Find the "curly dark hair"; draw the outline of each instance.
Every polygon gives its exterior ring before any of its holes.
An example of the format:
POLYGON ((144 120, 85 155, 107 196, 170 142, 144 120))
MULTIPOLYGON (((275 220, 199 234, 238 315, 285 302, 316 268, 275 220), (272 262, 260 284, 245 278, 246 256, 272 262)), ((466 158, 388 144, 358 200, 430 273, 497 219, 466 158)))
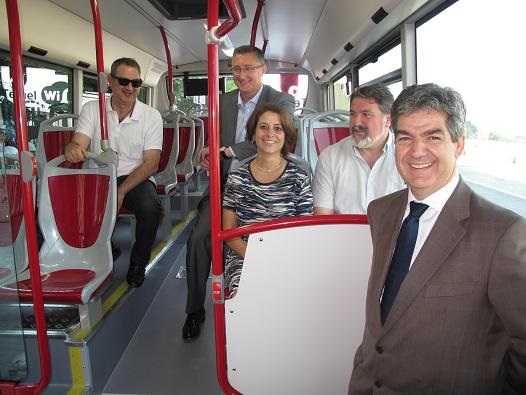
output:
POLYGON ((295 146, 297 138, 297 131, 292 122, 290 114, 280 105, 272 103, 267 103, 262 105, 257 106, 252 113, 247 123, 247 140, 252 141, 255 134, 257 124, 262 114, 267 112, 271 112, 279 115, 285 136, 285 141, 281 151, 282 155, 285 156, 292 151, 295 146))

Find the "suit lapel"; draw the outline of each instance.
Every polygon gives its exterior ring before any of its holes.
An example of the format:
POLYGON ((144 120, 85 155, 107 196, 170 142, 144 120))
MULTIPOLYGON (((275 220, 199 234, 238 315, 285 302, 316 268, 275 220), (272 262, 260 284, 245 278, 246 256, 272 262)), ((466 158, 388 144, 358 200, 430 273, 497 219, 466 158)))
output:
MULTIPOLYGON (((384 325, 384 331, 388 330, 397 322, 424 287, 465 235, 466 231, 461 222, 470 216, 470 210, 469 206, 471 191, 461 179, 453 193, 446 203, 441 212, 429 235, 402 284, 391 311, 384 325)), ((385 283, 386 269, 383 278, 385 283)), ((386 266, 388 267, 390 260, 386 266)))
POLYGON ((235 140, 237 125, 238 109, 238 102, 239 90, 236 90, 229 93, 222 95, 224 96, 225 104, 223 113, 221 115, 226 116, 225 122, 221 124, 224 125, 225 130, 221 130, 221 134, 222 138, 221 144, 225 146, 231 146, 235 144, 235 140))
POLYGON ((269 99, 270 87, 266 85, 263 85, 262 91, 257 103, 256 102, 256 106, 258 106, 270 101, 269 99))

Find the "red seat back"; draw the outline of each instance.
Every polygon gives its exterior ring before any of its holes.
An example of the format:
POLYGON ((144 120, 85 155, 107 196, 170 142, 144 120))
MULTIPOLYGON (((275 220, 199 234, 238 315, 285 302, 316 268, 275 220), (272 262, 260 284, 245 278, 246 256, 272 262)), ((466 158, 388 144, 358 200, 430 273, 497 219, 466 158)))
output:
POLYGON ((171 127, 163 127, 163 143, 162 148, 161 155, 158 167, 158 172, 164 171, 167 165, 168 165, 173 144, 174 137, 175 133, 175 128, 171 127))
POLYGON ((74 131, 72 130, 62 130, 49 130, 43 133, 44 146, 46 159, 47 162, 59 156, 64 154, 64 149, 65 145, 69 142, 74 131))
POLYGON ((62 238, 68 245, 78 248, 87 248, 94 244, 98 237, 106 209, 106 203, 109 187, 110 177, 102 175, 88 174, 80 175, 63 175, 50 177, 48 180, 52 209, 58 229, 62 238), (63 191, 69 191, 69 198, 64 196, 63 191))
POLYGON ((179 153, 176 164, 177 163, 178 164, 182 163, 185 159, 186 155, 190 142, 191 127, 189 126, 180 126, 179 129, 179 153))
POLYGON ((319 155, 321 151, 330 145, 334 144, 338 142, 344 138, 350 136, 350 130, 348 126, 344 126, 340 127, 322 127, 313 129, 313 133, 317 154, 319 155))

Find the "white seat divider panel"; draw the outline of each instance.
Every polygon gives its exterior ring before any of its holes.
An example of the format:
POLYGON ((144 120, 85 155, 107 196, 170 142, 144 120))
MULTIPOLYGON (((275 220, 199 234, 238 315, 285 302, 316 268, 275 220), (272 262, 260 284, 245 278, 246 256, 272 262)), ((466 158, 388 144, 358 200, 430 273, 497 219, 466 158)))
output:
POLYGON ((365 300, 372 256, 372 246, 368 224, 338 224, 290 228, 256 233, 250 236, 238 292, 233 298, 225 301, 225 316, 227 351, 228 380, 232 387, 244 394, 346 394, 352 369, 355 352, 362 340, 365 318, 365 300))

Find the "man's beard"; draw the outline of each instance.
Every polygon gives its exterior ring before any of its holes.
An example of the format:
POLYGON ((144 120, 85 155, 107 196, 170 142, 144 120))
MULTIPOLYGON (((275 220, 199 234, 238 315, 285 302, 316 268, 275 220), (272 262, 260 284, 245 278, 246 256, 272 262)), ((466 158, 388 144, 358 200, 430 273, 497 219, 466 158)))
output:
MULTIPOLYGON (((363 138, 359 138, 353 135, 352 134, 353 145, 359 149, 365 149, 369 148, 375 143, 375 139, 369 136, 367 136, 363 138)), ((367 133, 369 128, 359 125, 356 126, 352 127, 351 131, 354 132, 354 131, 367 133)))

